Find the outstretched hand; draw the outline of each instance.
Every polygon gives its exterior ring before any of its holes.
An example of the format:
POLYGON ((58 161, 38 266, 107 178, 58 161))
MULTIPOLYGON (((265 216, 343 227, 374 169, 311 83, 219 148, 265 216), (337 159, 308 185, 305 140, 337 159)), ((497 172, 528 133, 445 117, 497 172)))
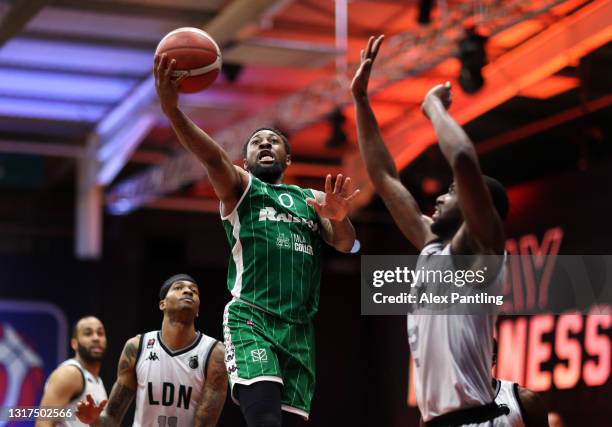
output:
POLYGON ((90 394, 87 394, 86 399, 78 402, 76 406, 76 410, 75 415, 82 423, 87 424, 93 424, 98 418, 109 400, 103 400, 98 406, 95 402, 90 394))
POLYGON ((328 173, 325 183, 325 200, 320 201, 310 198, 306 199, 306 202, 313 207, 320 217, 329 219, 335 221, 343 221, 347 216, 349 212, 351 203, 355 196, 360 192, 359 188, 351 193, 351 177, 343 178, 342 174, 338 174, 332 191, 332 176, 328 173))
POLYGON ((448 81, 443 84, 436 85, 436 86, 429 90, 425 97, 421 107, 422 112, 424 113, 427 118, 430 118, 429 111, 433 103, 438 101, 441 102, 445 109, 448 110, 452 103, 452 88, 451 83, 448 81))
POLYGON ((384 39, 384 34, 377 37, 371 36, 369 39, 365 50, 361 50, 361 60, 360 65, 355 74, 351 84, 352 93, 355 98, 367 96, 367 91, 369 79, 373 63, 376 58, 380 47, 384 39))
POLYGON ((178 87, 181 82, 188 74, 183 74, 177 77, 175 74, 176 61, 175 59, 169 60, 167 54, 155 55, 153 71, 155 79, 155 86, 159 98, 162 111, 166 113, 178 107, 178 87))

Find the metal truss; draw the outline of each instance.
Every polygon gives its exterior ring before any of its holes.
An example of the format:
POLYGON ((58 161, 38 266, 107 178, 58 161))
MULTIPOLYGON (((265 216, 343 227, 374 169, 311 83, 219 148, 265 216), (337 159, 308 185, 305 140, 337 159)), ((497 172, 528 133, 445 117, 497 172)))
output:
MULTIPOLYGON (((517 0, 511 1, 485 0, 478 2, 467 1, 454 5, 453 10, 445 10, 440 21, 414 31, 403 33, 390 38, 377 59, 377 65, 371 78, 370 93, 375 93, 394 83, 425 72, 456 54, 458 42, 464 35, 465 23, 472 23, 486 30, 488 34, 493 35, 519 23, 545 14, 565 0, 517 0)), ((213 135, 214 139, 226 150, 232 159, 239 160, 243 143, 252 130, 265 125, 274 125, 293 132, 320 121, 331 111, 351 103, 348 77, 333 77, 314 82, 306 90, 294 93, 282 99, 273 106, 213 135)), ((165 194, 171 193, 192 182, 206 177, 206 170, 191 153, 183 152, 162 163, 111 187, 106 196, 109 212, 117 214, 127 213, 165 194)), ((348 68, 353 71, 358 64, 353 62, 348 68)))

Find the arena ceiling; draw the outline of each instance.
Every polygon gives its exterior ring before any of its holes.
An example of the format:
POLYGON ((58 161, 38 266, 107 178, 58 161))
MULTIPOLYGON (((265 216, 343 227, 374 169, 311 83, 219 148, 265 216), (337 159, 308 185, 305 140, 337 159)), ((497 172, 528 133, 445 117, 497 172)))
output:
MULTIPOLYGON (((76 189, 77 204, 105 204, 113 213, 126 213, 141 207, 214 212, 218 207, 204 173, 181 148, 157 104, 151 76, 152 58, 157 43, 166 33, 178 27, 191 26, 207 29, 221 45, 224 62, 229 68, 212 87, 201 93, 182 97, 182 105, 197 124, 219 139, 239 163, 239 149, 250 130, 259 125, 277 125, 289 132, 295 160, 287 175, 288 182, 319 187, 325 173, 349 172, 364 190, 360 205, 369 203, 371 192, 356 149, 355 127, 348 85, 360 52, 369 36, 385 32, 386 38, 372 82, 372 102, 387 143, 400 168, 415 170, 408 181, 427 194, 440 186, 422 169, 440 167, 441 160, 434 152, 434 135, 418 108, 428 88, 447 79, 456 84, 461 64, 456 57, 465 24, 474 23, 488 35, 484 89, 469 96, 456 87, 453 115, 467 127, 491 169, 511 170, 508 147, 591 114, 609 110, 611 91, 608 74, 611 56, 612 0, 435 1, 428 25, 416 22, 424 2, 400 0, 237 0, 0 0, 0 185, 5 188, 58 187, 76 189), (333 110, 343 113, 346 142, 331 141, 333 110), (85 196, 92 190, 105 193, 102 198, 85 196)), ((511 180, 520 181, 521 176, 514 171, 511 180)))

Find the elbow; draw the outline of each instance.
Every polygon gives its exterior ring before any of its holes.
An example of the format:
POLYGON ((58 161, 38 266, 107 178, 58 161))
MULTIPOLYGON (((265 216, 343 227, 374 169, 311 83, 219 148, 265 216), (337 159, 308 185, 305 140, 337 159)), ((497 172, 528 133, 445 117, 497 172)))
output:
POLYGON ((350 253, 354 245, 355 241, 355 237, 353 235, 353 237, 349 239, 345 239, 334 244, 334 247, 337 251, 345 253, 350 253))
POLYGON ((463 169, 467 167, 472 167, 478 164, 478 159, 474 148, 472 144, 468 143, 462 142, 455 147, 449 159, 448 158, 451 168, 454 170, 459 170, 463 169))
POLYGON ((352 246, 353 245, 349 245, 339 244, 337 245, 335 245, 335 249, 339 252, 347 254, 351 252, 352 246))

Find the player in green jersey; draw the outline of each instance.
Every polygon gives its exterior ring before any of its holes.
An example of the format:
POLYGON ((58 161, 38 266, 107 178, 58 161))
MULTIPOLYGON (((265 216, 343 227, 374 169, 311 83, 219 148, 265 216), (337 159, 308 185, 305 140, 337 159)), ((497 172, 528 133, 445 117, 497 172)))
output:
POLYGON ((294 425, 308 418, 315 382, 313 317, 318 307, 320 279, 320 253, 323 240, 341 252, 350 252, 355 240, 355 231, 347 216, 351 201, 359 191, 351 191, 350 178, 338 175, 334 183, 328 174, 323 192, 282 184, 285 169, 291 164, 291 153, 287 138, 280 132, 271 128, 257 129, 244 144, 244 168, 233 165, 227 154, 214 140, 191 121, 178 107, 177 83, 181 80, 171 77, 176 64, 162 55, 155 58, 154 74, 162 111, 169 119, 181 143, 203 163, 220 204, 221 215, 231 249, 227 283, 233 299, 226 306, 223 322, 227 367, 234 400, 238 402, 249 427, 276 427, 294 425))

